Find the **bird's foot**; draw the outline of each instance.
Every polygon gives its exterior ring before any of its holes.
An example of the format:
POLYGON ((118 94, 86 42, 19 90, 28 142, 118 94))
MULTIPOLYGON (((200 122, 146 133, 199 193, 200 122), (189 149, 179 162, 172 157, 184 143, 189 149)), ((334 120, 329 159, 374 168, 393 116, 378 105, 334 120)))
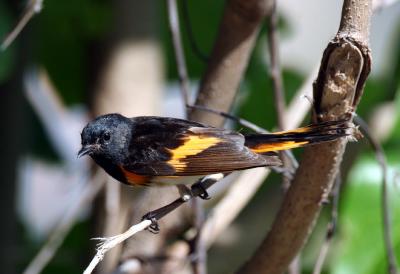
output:
POLYGON ((208 200, 211 199, 210 195, 208 193, 206 188, 203 184, 203 180, 200 181, 196 183, 191 186, 191 191, 194 192, 198 192, 199 190, 200 194, 197 196, 204 200, 208 200))
POLYGON ((152 212, 149 212, 142 217, 142 221, 145 220, 149 220, 151 221, 151 225, 147 228, 148 231, 154 234, 158 234, 160 231, 160 229, 157 218, 156 217, 156 213, 152 212))

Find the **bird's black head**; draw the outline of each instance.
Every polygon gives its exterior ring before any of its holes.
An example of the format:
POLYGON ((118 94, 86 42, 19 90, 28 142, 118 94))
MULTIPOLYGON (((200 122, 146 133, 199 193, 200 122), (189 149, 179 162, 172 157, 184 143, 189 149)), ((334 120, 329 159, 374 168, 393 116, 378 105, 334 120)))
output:
POLYGON ((85 155, 89 155, 96 160, 101 158, 116 161, 125 153, 128 147, 131 136, 131 121, 127 118, 119 114, 107 114, 98 117, 85 126, 81 134, 81 141, 82 147, 78 153, 78 157, 85 155))

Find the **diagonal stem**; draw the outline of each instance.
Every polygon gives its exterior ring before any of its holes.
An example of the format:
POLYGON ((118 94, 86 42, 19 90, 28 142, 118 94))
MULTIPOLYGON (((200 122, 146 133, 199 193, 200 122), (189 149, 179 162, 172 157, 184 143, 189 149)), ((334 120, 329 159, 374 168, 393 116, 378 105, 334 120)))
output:
POLYGON ((393 274, 398 274, 399 272, 393 244, 392 232, 391 225, 390 210, 388 192, 388 170, 387 163, 384 151, 380 143, 376 139, 373 135, 369 128, 367 123, 359 116, 355 116, 354 121, 359 125, 362 132, 364 134, 375 153, 376 158, 378 162, 381 167, 383 176, 382 180, 381 199, 381 204, 383 220, 383 227, 385 247, 387 256, 388 264, 388 273, 393 274))
POLYGON ((172 36, 173 48, 174 46, 175 59, 178 71, 180 86, 182 97, 184 101, 185 107, 189 104, 189 90, 190 92, 186 63, 184 54, 183 49, 182 40, 180 31, 179 20, 177 5, 176 0, 167 0, 168 18, 169 28, 172 36))

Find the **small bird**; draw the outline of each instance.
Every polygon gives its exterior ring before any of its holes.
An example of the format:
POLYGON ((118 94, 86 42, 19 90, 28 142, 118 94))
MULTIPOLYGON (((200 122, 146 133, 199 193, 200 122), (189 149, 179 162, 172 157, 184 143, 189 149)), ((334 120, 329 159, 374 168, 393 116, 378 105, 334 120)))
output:
POLYGON ((350 122, 346 120, 325 122, 311 125, 293 130, 264 134, 242 134, 238 132, 213 127, 187 120, 163 117, 147 116, 128 118, 116 113, 99 116, 87 124, 81 134, 82 147, 77 156, 88 155, 110 175, 122 183, 137 186, 169 185, 192 184, 200 178, 213 174, 228 173, 235 171, 259 167, 278 166, 282 163, 277 156, 276 151, 278 151, 330 141, 343 137, 352 135, 350 122))

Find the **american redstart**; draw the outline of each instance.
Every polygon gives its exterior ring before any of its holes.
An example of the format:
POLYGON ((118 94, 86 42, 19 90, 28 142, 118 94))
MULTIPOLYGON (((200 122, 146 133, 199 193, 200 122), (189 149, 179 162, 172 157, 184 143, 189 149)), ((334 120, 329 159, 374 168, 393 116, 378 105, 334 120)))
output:
POLYGON ((303 127, 293 130, 264 134, 243 134, 229 130, 212 127, 199 123, 181 119, 151 116, 128 118, 118 114, 106 114, 97 118, 86 125, 81 134, 82 147, 78 154, 78 158, 87 154, 109 174, 120 182, 131 185, 153 185, 190 184, 202 177, 213 174, 230 172, 259 167, 278 166, 282 164, 277 156, 276 151, 284 150, 333 140, 346 136, 352 135, 351 128, 351 123, 345 120, 324 122, 303 127))

